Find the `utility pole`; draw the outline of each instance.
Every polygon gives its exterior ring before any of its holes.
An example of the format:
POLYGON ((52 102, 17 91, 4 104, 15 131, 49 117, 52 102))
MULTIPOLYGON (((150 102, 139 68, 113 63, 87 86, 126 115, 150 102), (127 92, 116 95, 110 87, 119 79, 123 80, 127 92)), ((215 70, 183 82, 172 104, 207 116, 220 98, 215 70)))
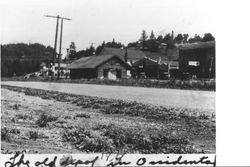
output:
POLYGON ((58 29, 59 19, 61 19, 61 25, 60 40, 59 50, 58 61, 58 72, 57 79, 61 78, 60 77, 60 67, 61 51, 62 40, 63 24, 63 20, 73 20, 68 18, 62 17, 58 16, 60 15, 55 16, 45 15, 45 17, 49 17, 58 19, 57 20, 56 29, 55 39, 54 48, 53 61, 53 65, 55 65, 56 51, 57 43, 58 29))
POLYGON ((45 15, 45 17, 47 17, 56 18, 57 20, 56 25, 55 40, 54 45, 53 60, 53 67, 55 64, 56 55, 57 41, 58 32, 59 18, 60 16, 59 15, 55 16, 45 15))
POLYGON ((63 19, 61 19, 61 25, 60 40, 59 48, 58 63, 58 73, 57 77, 58 81, 60 77, 60 66, 61 54, 62 56, 61 51, 62 40, 63 26, 63 19))

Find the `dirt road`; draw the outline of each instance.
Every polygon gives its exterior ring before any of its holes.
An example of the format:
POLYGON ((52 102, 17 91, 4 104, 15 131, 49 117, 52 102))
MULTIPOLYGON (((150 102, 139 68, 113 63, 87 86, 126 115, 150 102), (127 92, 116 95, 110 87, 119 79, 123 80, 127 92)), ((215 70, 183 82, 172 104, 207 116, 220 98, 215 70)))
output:
POLYGON ((75 94, 80 95, 95 96, 107 98, 136 101, 144 103, 164 106, 169 107, 167 106, 181 107, 194 108, 211 111, 211 112, 215 112, 215 92, 205 91, 184 90, 172 89, 149 88, 135 87, 116 86, 98 85, 63 83, 34 82, 5 81, 1 85, 8 85, 33 88, 48 90, 56 91, 75 94))

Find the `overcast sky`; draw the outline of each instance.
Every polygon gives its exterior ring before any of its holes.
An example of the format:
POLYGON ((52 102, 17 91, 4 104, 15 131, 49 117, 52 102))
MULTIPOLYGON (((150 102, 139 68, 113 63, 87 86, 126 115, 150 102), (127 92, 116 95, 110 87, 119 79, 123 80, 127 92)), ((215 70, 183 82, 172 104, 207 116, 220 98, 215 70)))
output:
POLYGON ((77 50, 85 49, 93 42, 95 47, 105 41, 110 41, 114 39, 125 44, 138 40, 141 32, 144 28, 148 34, 153 30, 156 35, 168 33, 174 30, 175 35, 178 33, 187 33, 192 36, 196 33, 202 35, 207 32, 211 32, 216 38, 214 18, 217 16, 213 11, 215 1, 193 0, 78 0, 71 0, 67 1, 57 0, 7 0, 1 2, 1 44, 22 42, 27 43, 33 43, 37 42, 46 45, 53 46, 54 42, 55 28, 56 20, 51 18, 44 17, 45 14, 52 15, 57 15, 72 18, 72 21, 64 21, 63 38, 63 42, 62 46, 64 50, 69 46, 71 41, 75 42, 77 50))

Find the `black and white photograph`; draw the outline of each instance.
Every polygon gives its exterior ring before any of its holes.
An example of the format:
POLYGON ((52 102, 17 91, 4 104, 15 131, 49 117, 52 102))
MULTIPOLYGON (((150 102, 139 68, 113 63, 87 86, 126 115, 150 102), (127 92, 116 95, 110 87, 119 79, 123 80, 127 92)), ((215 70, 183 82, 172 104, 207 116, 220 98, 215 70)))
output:
MULTIPOLYGON (((9 157, 9 161, 5 163, 5 167, 15 167, 10 157, 16 159, 20 156, 18 166, 29 166, 25 159, 30 156, 38 157, 44 155, 67 155, 63 158, 54 159, 54 166, 45 161, 36 162, 36 166, 44 166, 54 167, 60 161, 60 166, 64 167, 72 165, 83 165, 101 166, 97 162, 98 158, 80 163, 74 159, 71 155, 116 155, 116 163, 110 166, 134 166, 128 162, 122 161, 123 156, 144 155, 149 159, 138 158, 136 162, 136 166, 151 165, 206 165, 215 166, 217 145, 217 103, 216 98, 217 90, 217 55, 225 60, 227 56, 218 54, 216 23, 215 19, 219 13, 213 12, 215 2, 194 0, 75 0, 51 1, 14 0, 9 2, 3 0, 0 7, 1 19, 0 31, 1 39, 1 155, 9 157), (163 162, 148 160, 158 155, 162 157, 169 155, 169 160, 162 158, 163 162), (191 159, 192 155, 197 158, 191 159)), ((238 76, 232 76, 232 80, 238 76)))

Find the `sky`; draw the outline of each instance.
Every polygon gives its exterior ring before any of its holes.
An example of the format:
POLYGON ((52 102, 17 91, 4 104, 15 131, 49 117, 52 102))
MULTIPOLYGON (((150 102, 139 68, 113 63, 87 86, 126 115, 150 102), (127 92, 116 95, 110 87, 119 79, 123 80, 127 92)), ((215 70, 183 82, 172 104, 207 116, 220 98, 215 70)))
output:
POLYGON ((1 20, 0 24, 1 34, 1 44, 24 42, 22 43, 40 43, 46 45, 54 46, 56 19, 44 17, 44 15, 58 15, 72 19, 72 21, 64 21, 62 45, 62 52, 65 53, 71 42, 75 42, 77 51, 85 49, 94 43, 94 46, 98 46, 104 41, 112 41, 113 37, 117 41, 126 44, 130 42, 137 41, 140 37, 142 30, 146 30, 148 34, 153 30, 156 36, 174 31, 175 35, 179 33, 187 33, 191 36, 198 34, 202 36, 206 33, 211 33, 216 37, 214 18, 217 16, 213 11, 215 1, 193 0, 116 0, 41 0, 2 0, 0 8, 1 20))

